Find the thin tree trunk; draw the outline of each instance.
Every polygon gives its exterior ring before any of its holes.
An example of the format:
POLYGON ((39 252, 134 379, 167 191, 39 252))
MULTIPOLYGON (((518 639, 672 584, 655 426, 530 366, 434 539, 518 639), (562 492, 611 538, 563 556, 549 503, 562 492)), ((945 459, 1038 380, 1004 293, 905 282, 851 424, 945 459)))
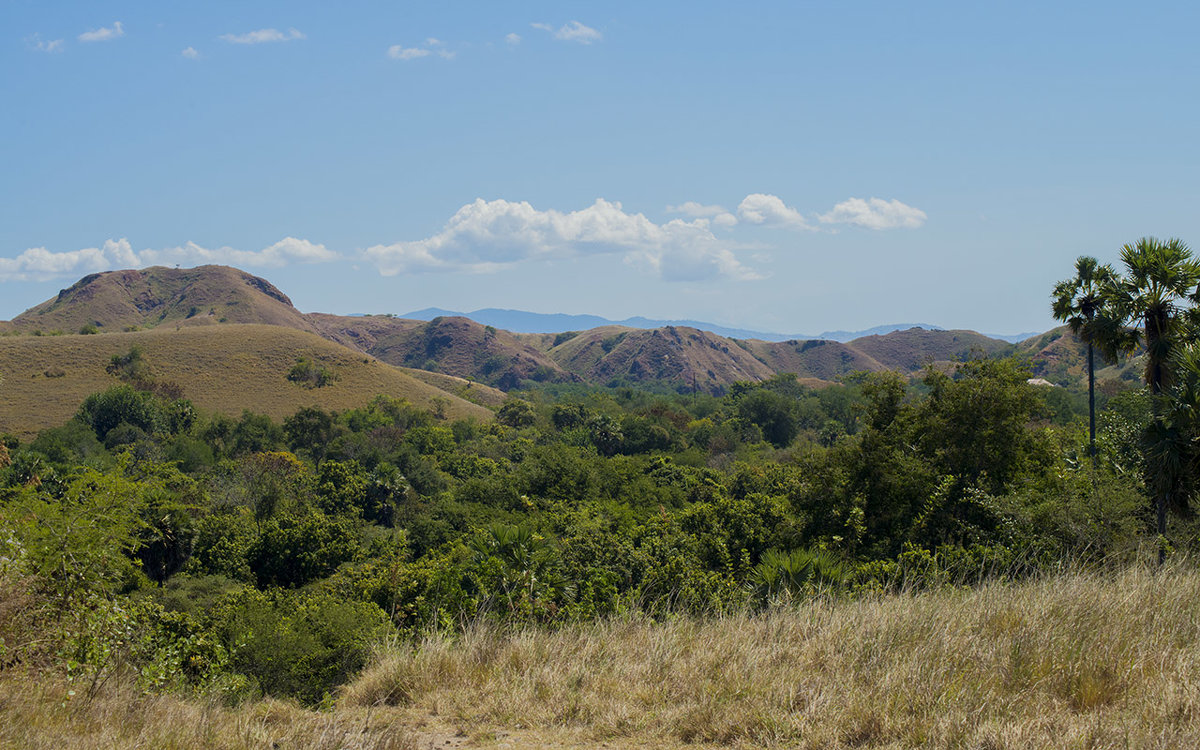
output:
POLYGON ((1095 409, 1094 386, 1094 349, 1090 340, 1088 346, 1089 408, 1089 452, 1091 457, 1093 472, 1095 471, 1097 463, 1096 441, 1095 409))

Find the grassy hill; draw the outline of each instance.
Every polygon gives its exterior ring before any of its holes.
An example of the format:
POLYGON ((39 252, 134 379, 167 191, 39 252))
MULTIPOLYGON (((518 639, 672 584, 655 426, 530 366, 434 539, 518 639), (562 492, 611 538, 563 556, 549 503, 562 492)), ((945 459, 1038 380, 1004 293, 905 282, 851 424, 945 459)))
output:
MULTIPOLYGON (((264 324, 313 333, 396 366, 463 379, 459 382, 421 377, 422 381, 492 406, 503 396, 469 384, 476 381, 507 390, 536 382, 653 383, 718 392, 738 380, 759 381, 787 371, 817 386, 856 371, 895 370, 906 374, 920 371, 925 365, 958 362, 978 352, 989 356, 1020 351, 1030 355, 1036 374, 1062 384, 1080 381, 1083 370, 1079 344, 1058 329, 1017 346, 970 331, 913 329, 862 337, 845 344, 822 340, 773 342, 733 339, 681 325, 646 330, 615 325, 559 334, 515 334, 460 317, 439 317, 427 322, 386 316, 349 317, 298 311, 281 291, 263 279, 226 266, 205 266, 191 269, 154 268, 92 274, 9 322, 0 322, 0 333, 75 332, 90 328, 102 333, 151 328, 183 329, 221 324, 264 324)), ((1115 370, 1105 376, 1120 379, 1129 373, 1115 370)))
POLYGON ((1015 346, 999 339, 994 339, 972 331, 960 330, 941 331, 914 328, 885 334, 858 338, 850 342, 849 346, 879 362, 883 367, 904 372, 916 372, 929 363, 963 361, 977 352, 989 356, 1016 352, 1015 346))
POLYGON ((611 326, 605 326, 580 333, 550 348, 548 353, 559 365, 588 382, 607 383, 612 381, 639 382, 651 381, 664 382, 680 387, 695 387, 715 392, 735 381, 756 381, 770 378, 775 372, 730 339, 693 328, 672 326, 650 330, 611 326))
POLYGON ((9 326, 12 330, 75 333, 85 326, 93 326, 100 332, 117 332, 132 328, 150 328, 165 325, 191 326, 221 323, 261 323, 311 331, 316 330, 292 304, 289 298, 266 280, 231 267, 210 265, 186 269, 157 267, 92 274, 63 290, 54 298, 32 308, 13 319, 9 326))
POLYGON ((782 342, 769 342, 758 340, 750 340, 740 343, 774 371, 779 373, 788 372, 797 374, 800 378, 815 378, 828 382, 854 371, 876 371, 887 369, 882 363, 847 344, 825 340, 793 340, 782 342))
POLYGON ((577 379, 540 351, 524 343, 511 333, 480 324, 462 317, 440 317, 428 322, 384 316, 350 317, 320 314, 306 316, 323 336, 395 365, 430 370, 463 378, 470 378, 506 389, 513 388, 528 380, 543 382, 565 382, 577 379))
POLYGON ((442 398, 447 416, 489 419, 492 411, 371 357, 350 350, 311 333, 278 326, 230 325, 164 328, 108 335, 0 336, 0 431, 26 436, 70 419, 86 396, 120 382, 105 370, 112 356, 139 346, 154 378, 179 385, 187 397, 202 409, 237 416, 246 408, 281 420, 303 406, 318 405, 335 411, 360 406, 380 393, 403 398, 425 408, 442 398), (329 385, 313 389, 288 381, 286 375, 302 356, 331 371, 337 378, 329 385))

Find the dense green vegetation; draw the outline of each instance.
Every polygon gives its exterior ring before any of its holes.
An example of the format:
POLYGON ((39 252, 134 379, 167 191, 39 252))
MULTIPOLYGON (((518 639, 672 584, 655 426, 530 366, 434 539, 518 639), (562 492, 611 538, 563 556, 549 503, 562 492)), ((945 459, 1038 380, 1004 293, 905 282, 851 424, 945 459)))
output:
MULTIPOLYGON (((1055 290, 1056 311, 1106 356, 1144 347, 1147 386, 1099 393, 1094 441, 1088 428, 1089 400, 1081 389, 1031 385, 1028 367, 1017 359, 982 356, 910 377, 894 373, 859 373, 817 390, 788 375, 733 385, 722 395, 560 383, 510 395, 491 422, 450 418, 438 403, 426 410, 387 395, 339 414, 308 405, 279 422, 248 411, 239 418, 203 413, 149 373, 139 350, 112 357, 110 373, 123 382, 84 400, 73 419, 24 443, 6 437, 0 450, 0 668, 38 664, 94 687, 116 671, 134 675, 143 688, 200 690, 233 698, 265 694, 320 705, 365 665, 377 644, 480 626, 557 628, 629 613, 650 618, 763 609, 812 596, 974 583, 996 577, 1025 577, 1062 564, 1109 566, 1197 542, 1187 503, 1196 486, 1200 365, 1192 299, 1153 280, 1158 266, 1174 264, 1171 279, 1200 277, 1185 247, 1146 244, 1125 250, 1126 277, 1104 266, 1094 290, 1083 272, 1055 290), (1166 508, 1182 519, 1167 536, 1166 508)), ((319 367, 304 359, 294 369, 297 382, 319 387, 319 367)))
MULTIPOLYGON (((1094 472, 1087 461, 1079 394, 1027 385, 1028 373, 1013 359, 976 359, 949 375, 932 371, 913 383, 893 374, 862 375, 818 391, 786 377, 735 386, 723 397, 567 386, 510 399, 491 424, 448 420, 387 396, 341 414, 305 407, 280 423, 248 411, 239 419, 198 414, 189 403, 123 384, 87 398, 75 419, 24 444, 8 439, 0 471, 5 575, 27 577, 44 603, 36 616, 59 632, 59 655, 81 679, 132 665, 149 686, 217 690, 232 696, 264 693, 316 703, 365 664, 372 646, 389 633, 405 637, 480 621, 556 626, 636 610, 658 617, 761 607, 818 590, 861 590, 1025 574, 1065 558, 1101 560, 1133 554, 1147 525, 1148 502, 1137 478, 1137 429, 1149 419, 1149 401, 1137 391, 1115 398, 1101 415, 1100 462, 1094 472)), ((37 660, 40 641, 23 642, 16 631, 3 635, 5 662, 37 660)))

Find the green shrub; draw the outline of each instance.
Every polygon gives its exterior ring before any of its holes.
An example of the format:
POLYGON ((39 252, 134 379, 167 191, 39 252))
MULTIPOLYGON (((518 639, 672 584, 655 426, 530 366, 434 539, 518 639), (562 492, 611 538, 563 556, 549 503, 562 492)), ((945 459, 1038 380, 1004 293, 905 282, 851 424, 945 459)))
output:
POLYGON ((260 586, 297 587, 329 575, 341 564, 351 559, 357 549, 359 535, 350 521, 343 518, 335 518, 313 511, 275 516, 264 523, 260 534, 247 550, 247 560, 260 586))
POLYGON ((221 642, 230 653, 230 668, 252 679, 262 693, 270 696, 293 698, 310 705, 318 704, 335 688, 355 675, 365 664, 374 646, 390 632, 385 614, 375 603, 343 601, 327 593, 301 594, 279 590, 263 592, 248 589, 230 597, 219 607, 215 617, 215 630, 221 642))

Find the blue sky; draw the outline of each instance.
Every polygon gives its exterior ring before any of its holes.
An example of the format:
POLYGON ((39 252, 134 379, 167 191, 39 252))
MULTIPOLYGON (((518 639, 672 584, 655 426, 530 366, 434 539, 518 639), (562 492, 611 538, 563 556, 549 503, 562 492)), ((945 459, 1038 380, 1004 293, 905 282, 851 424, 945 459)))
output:
POLYGON ((271 279, 303 310, 342 313, 502 307, 536 311, 694 319, 788 334, 916 321, 1004 334, 1050 328, 1049 291, 1082 253, 1113 261, 1121 244, 1149 234, 1200 243, 1196 130, 1200 48, 1194 42, 1200 14, 1192 4, 1062 3, 490 3, 52 3, 8 1, 0 13, 0 318, 9 318, 91 271, 157 264, 229 263, 271 279))

